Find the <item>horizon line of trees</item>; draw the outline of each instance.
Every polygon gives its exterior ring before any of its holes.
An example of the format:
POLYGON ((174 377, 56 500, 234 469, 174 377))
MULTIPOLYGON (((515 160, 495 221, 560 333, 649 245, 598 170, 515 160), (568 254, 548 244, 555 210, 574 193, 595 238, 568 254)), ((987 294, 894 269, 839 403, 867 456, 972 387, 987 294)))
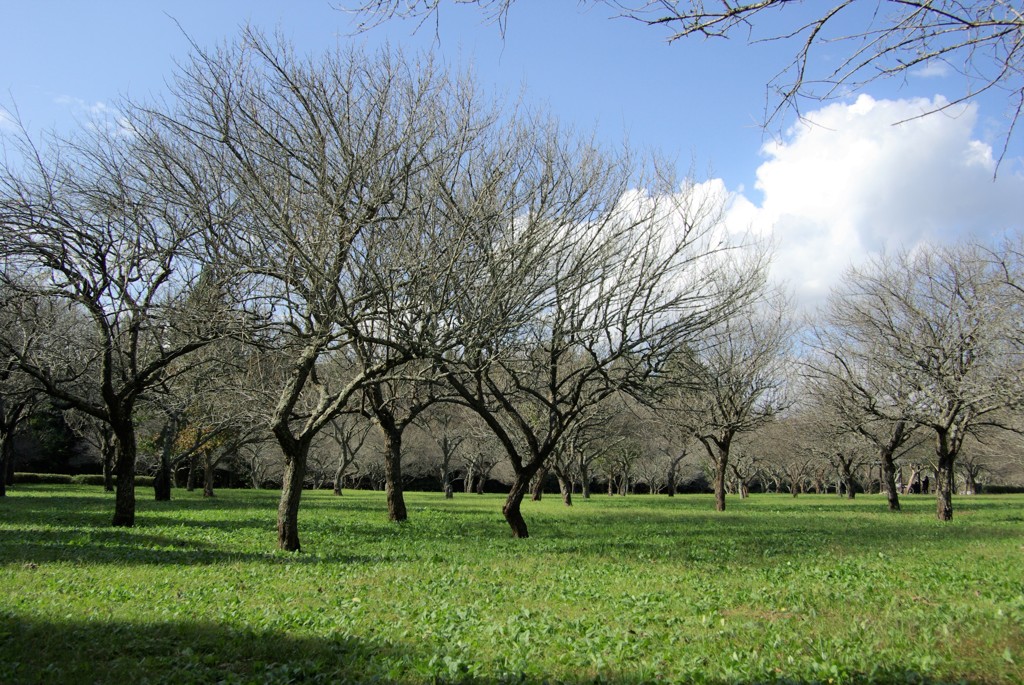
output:
POLYGON ((796 462, 827 446, 852 495, 853 453, 873 448, 891 508, 899 508, 893 469, 897 459, 929 433, 934 447, 937 517, 951 519, 955 468, 966 441, 1016 429, 1020 406, 1022 255, 1018 245, 927 248, 879 259, 849 275, 801 339, 788 300, 766 281, 770 249, 747 235, 731 235, 722 222, 723 201, 657 158, 606 148, 539 111, 489 102, 466 75, 447 73, 429 58, 350 50, 303 58, 282 40, 248 27, 237 41, 211 51, 196 49, 180 68, 164 103, 124 102, 119 126, 85 128, 73 137, 10 135, 0 178, 0 355, 0 458, 8 464, 10 439, 37 402, 48 401, 93 442, 115 494, 114 526, 133 526, 140 454, 152 458, 157 499, 169 499, 175 470, 184 464, 212 495, 217 468, 244 459, 255 483, 279 468, 278 545, 299 551, 299 509, 304 486, 331 481, 337 487, 357 467, 386 490, 389 519, 403 522, 408 440, 434 440, 436 477, 449 495, 460 472, 472 483, 486 482, 500 464, 510 485, 502 511, 514 537, 529 537, 520 504, 535 485, 554 475, 567 501, 597 480, 628 493, 647 455, 661 453, 670 492, 686 457, 701 451, 721 510, 730 478, 747 490, 756 470, 744 463, 744 449, 799 489, 796 462), (380 461, 359 457, 372 445, 380 461))

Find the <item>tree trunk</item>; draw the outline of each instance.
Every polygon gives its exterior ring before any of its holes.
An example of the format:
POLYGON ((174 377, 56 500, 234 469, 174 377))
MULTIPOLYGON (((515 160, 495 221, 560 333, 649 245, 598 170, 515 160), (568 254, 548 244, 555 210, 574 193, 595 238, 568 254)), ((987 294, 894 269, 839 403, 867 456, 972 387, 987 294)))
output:
POLYGON ((716 511, 725 511, 726 507, 725 490, 725 483, 728 455, 719 450, 715 463, 714 485, 715 503, 715 507, 716 511))
POLYGON ((726 480, 729 463, 729 449, 732 437, 726 434, 719 439, 713 436, 698 436, 714 466, 713 483, 713 488, 715 496, 715 511, 726 511, 726 480))
POLYGON ((15 466, 13 456, 13 451, 12 447, 9 447, 9 452, 5 461, 5 465, 2 473, 0 473, 0 480, 2 480, 5 486, 10 486, 14 484, 14 478, 15 466))
POLYGON ((749 491, 746 480, 742 477, 734 463, 731 467, 735 480, 736 492, 740 497, 742 499, 746 499, 749 495, 749 491))
POLYGON ((342 479, 346 465, 344 455, 339 461, 334 477, 333 490, 333 494, 337 496, 342 496, 342 479))
POLYGON ((385 487, 389 521, 402 522, 407 520, 408 516, 404 499, 401 468, 401 456, 402 436, 401 431, 384 429, 385 465, 385 487))
POLYGON ((896 483, 896 466, 891 454, 881 454, 881 477, 882 485, 887 497, 889 511, 894 512, 901 511, 901 506, 899 501, 898 490, 896 483))
POLYGON ((965 495, 977 495, 980 491, 980 487, 978 483, 975 471, 973 468, 968 468, 964 470, 965 488, 965 495))
MULTIPOLYGON (((525 538, 529 537, 527 526, 521 512, 521 504, 528 490, 532 474, 528 468, 517 475, 502 510, 504 516, 512 531, 513 538, 525 538)), ((534 474, 537 469, 535 468, 531 470, 534 474)))
POLYGON ((454 499, 454 492, 452 483, 451 474, 446 471, 443 481, 443 487, 444 495, 445 499, 454 499))
POLYGON ((112 425, 116 442, 116 454, 114 470, 116 476, 115 495, 115 509, 112 525, 118 527, 134 527, 136 501, 135 494, 135 474, 137 450, 136 439, 133 422, 129 419, 112 425))
POLYGON ((154 480, 154 495, 156 501, 171 501, 171 455, 177 431, 174 418, 167 421, 162 432, 161 439, 160 464, 154 480))
POLYGON ((303 442, 296 442, 290 448, 291 454, 285 453, 286 461, 283 476, 281 496, 278 509, 278 544, 280 549, 288 551, 300 551, 297 521, 305 474, 309 445, 303 442))
POLYGON ((841 465, 843 486, 846 488, 846 498, 850 500, 855 499, 855 486, 853 474, 849 463, 842 460, 841 465))
POLYGON ((12 462, 11 455, 11 439, 5 434, 0 435, 0 497, 6 497, 8 463, 12 462))
POLYGON ((556 468, 556 477, 558 481, 561 495, 565 506, 572 507, 572 485, 566 476, 558 470, 556 468))
POLYGON ((101 430, 100 441, 100 445, 104 490, 106 492, 113 492, 115 488, 113 468, 116 452, 116 444, 112 432, 108 427, 104 426, 101 430))
POLYGON ((904 491, 906 493, 915 493, 915 484, 919 478, 919 471, 915 466, 911 465, 911 474, 907 484, 904 491))
POLYGON ((203 498, 215 497, 214 488, 214 480, 215 470, 213 461, 208 453, 204 453, 203 458, 203 473, 204 477, 203 498))
POLYGON ((951 521, 953 517, 952 495, 955 485, 955 474, 953 466, 954 458, 949 455, 943 455, 939 460, 935 475, 936 485, 936 516, 939 521, 951 521))
POLYGON ((171 486, 169 468, 165 468, 165 466, 162 462, 155 475, 153 483, 155 501, 171 501, 171 486))
POLYGON ((197 475, 197 457, 194 455, 189 458, 187 480, 187 484, 186 488, 188 492, 192 492, 196 489, 197 475))
POLYGON ((588 465, 582 460, 580 460, 578 470, 580 475, 581 485, 581 491, 583 499, 590 499, 591 493, 591 478, 590 478, 588 465))
POLYGON ((475 476, 475 469, 473 464, 470 464, 467 469, 464 481, 464 491, 467 495, 473 492, 473 488, 475 476))
POLYGON ((536 475, 533 485, 531 496, 532 501, 541 501, 542 499, 543 491, 548 472, 548 467, 544 466, 536 475))

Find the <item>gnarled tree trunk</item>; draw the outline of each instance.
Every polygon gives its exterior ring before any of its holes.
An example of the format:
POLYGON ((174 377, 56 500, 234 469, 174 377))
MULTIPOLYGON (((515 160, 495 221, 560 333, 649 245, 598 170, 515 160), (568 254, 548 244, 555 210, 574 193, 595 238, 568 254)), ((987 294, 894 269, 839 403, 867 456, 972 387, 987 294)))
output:
POLYGON ((342 480, 346 466, 346 462, 343 456, 339 461, 338 466, 335 471, 332 493, 337 496, 342 496, 342 480))
POLYGON ((936 518, 941 521, 950 521, 953 517, 952 495, 955 487, 955 477, 954 464, 956 455, 955 450, 950 444, 954 442, 945 432, 937 432, 937 442, 936 446, 937 466, 935 473, 936 487, 936 518))
POLYGON ((137 447, 136 438, 133 421, 129 418, 119 420, 111 423, 116 443, 116 451, 114 471, 116 477, 115 494, 115 508, 112 525, 118 527, 134 527, 136 501, 135 494, 135 482, 137 447))
POLYGON ((854 477, 850 463, 840 457, 840 463, 842 483, 844 488, 846 489, 846 498, 851 500, 855 498, 855 486, 854 477))
POLYGON ((112 432, 108 427, 104 426, 100 431, 100 446, 104 491, 111 492, 115 491, 114 480, 114 471, 113 467, 116 456, 116 442, 112 432))
POLYGON ((161 439, 160 464, 154 480, 154 495, 156 501, 171 501, 171 456, 177 434, 176 420, 170 417, 162 430, 161 439))
POLYGON ((728 453, 722 454, 720 449, 715 462, 714 484, 715 506, 716 511, 725 511, 726 507, 726 488, 725 483, 728 458, 728 453))
POLYGON ((389 521, 402 522, 407 520, 408 516, 404 499, 401 466, 402 433, 398 430, 390 429, 382 427, 384 435, 385 459, 385 487, 389 521))
POLYGON ((214 488, 214 482, 215 470, 213 461, 210 454, 204 451, 202 458, 203 464, 204 485, 203 492, 203 498, 215 497, 214 488))
POLYGON ((192 492, 196 489, 197 475, 197 456, 193 455, 189 459, 187 479, 187 483, 186 488, 188 492, 192 492))
POLYGON ((882 453, 881 476, 882 486, 887 497, 888 507, 889 511, 895 512, 901 510, 896 482, 896 466, 892 455, 882 453))
POLYGON ((521 512, 521 504, 528 490, 532 475, 521 472, 516 477, 502 510, 504 516, 512 531, 513 538, 529 538, 528 528, 521 512))
POLYGON ((532 501, 541 501, 542 499, 543 491, 548 472, 548 467, 546 465, 540 469, 535 478, 532 489, 531 496, 532 501))
POLYGON ((6 434, 0 434, 0 497, 6 496, 8 466, 12 459, 11 439, 6 434))
POLYGON ((572 484, 562 469, 558 468, 554 468, 555 474, 558 481, 560 492, 565 506, 572 506, 572 484))
POLYGON ((282 448, 285 453, 286 461, 283 476, 281 496, 278 509, 278 544, 280 549, 288 551, 301 551, 298 530, 298 514, 305 476, 309 446, 307 442, 294 441, 287 449, 283 443, 282 448))

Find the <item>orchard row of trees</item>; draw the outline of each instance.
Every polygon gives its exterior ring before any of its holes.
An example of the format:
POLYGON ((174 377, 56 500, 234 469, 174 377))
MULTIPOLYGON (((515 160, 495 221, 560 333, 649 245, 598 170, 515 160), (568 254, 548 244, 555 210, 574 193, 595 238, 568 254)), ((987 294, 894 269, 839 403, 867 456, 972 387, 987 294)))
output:
POLYGON ((446 74, 427 58, 414 60, 389 50, 371 56, 352 50, 309 59, 251 29, 236 42, 212 53, 197 50, 179 71, 164 104, 124 103, 118 125, 38 143, 26 135, 12 140, 0 181, 5 389, 12 405, 36 390, 108 429, 116 496, 114 526, 134 524, 139 411, 156 406, 167 418, 159 489, 167 496, 168 466, 183 443, 198 453, 228 452, 268 431, 284 461, 278 527, 281 548, 299 550, 298 513, 311 445, 350 413, 373 420, 383 439, 389 514, 396 522, 407 518, 402 491, 402 434, 429 406, 443 402, 468 408, 500 445, 515 477, 503 512, 516 537, 529 534, 519 508, 530 482, 595 408, 619 395, 639 396, 700 343, 705 332, 755 303, 764 284, 765 252, 732 245, 718 223, 718 204, 680 184, 664 166, 626 150, 607 150, 546 116, 522 107, 505 111, 485 99, 466 76, 446 74))
MULTIPOLYGON (((515 537, 529 536, 520 505, 533 484, 553 473, 567 493, 600 477, 625 493, 639 458, 661 439, 668 489, 687 450, 705 453, 720 510, 730 477, 743 483, 742 435, 763 435, 813 412, 822 448, 861 440, 857 449, 835 448, 844 460, 871 444, 891 506, 898 507, 894 467, 901 450, 928 433, 934 437, 939 518, 950 519, 954 465, 967 437, 1013 426, 1020 399, 1020 250, 973 247, 921 250, 853 272, 800 345, 787 301, 766 283, 766 246, 723 227, 721 199, 649 156, 605 148, 537 111, 489 102, 466 77, 396 52, 335 52, 312 59, 252 29, 213 53, 197 50, 179 70, 165 103, 122 103, 123 120, 67 138, 10 137, 0 178, 2 409, 2 449, 37 397, 45 397, 93 434, 116 489, 113 525, 133 526, 141 421, 143 450, 157 454, 157 498, 168 498, 176 464, 201 466, 208 488, 217 465, 249 454, 251 473, 265 468, 268 440, 276 449, 281 487, 277 538, 282 549, 299 550, 298 516, 303 487, 317 476, 316 456, 333 443, 336 487, 357 464, 372 426, 391 520, 405 521, 403 445, 413 425, 438 443, 440 480, 450 491, 456 472, 478 484, 501 462, 511 485, 502 511, 515 537)), ((785 441, 768 440, 749 455, 760 459, 785 441)), ((814 448, 793 447, 776 464, 814 448)))

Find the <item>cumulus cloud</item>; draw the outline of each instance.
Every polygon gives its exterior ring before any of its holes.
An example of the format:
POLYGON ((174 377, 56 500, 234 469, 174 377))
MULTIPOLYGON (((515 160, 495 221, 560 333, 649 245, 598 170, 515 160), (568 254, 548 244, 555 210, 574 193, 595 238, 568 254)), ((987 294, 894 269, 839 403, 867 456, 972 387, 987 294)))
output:
POLYGON ((756 188, 763 194, 760 203, 740 194, 732 199, 729 221, 772 236, 777 247, 773 276, 790 284, 804 305, 819 303, 840 274, 869 253, 913 247, 925 241, 942 242, 972 237, 987 238, 1020 228, 1024 211, 1024 176, 1002 170, 997 176, 991 147, 972 136, 978 113, 974 105, 961 106, 922 116, 948 104, 941 99, 876 100, 863 94, 854 103, 830 105, 810 114, 780 141, 766 145, 761 152, 768 158, 758 169, 756 188))

